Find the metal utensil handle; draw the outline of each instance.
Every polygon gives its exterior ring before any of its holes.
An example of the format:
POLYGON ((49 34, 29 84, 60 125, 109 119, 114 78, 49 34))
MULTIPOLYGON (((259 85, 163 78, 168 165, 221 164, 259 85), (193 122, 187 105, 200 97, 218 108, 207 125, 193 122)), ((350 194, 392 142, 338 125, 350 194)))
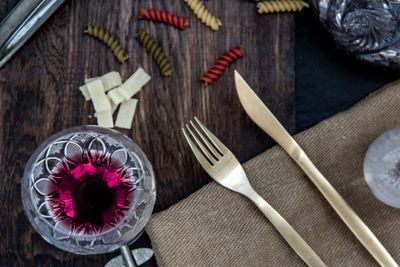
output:
POLYGON ((122 256, 126 267, 136 267, 136 265, 132 255, 132 253, 128 246, 126 245, 125 245, 120 248, 121 254, 122 256))
POLYGON ((9 38, 23 23, 32 12, 43 0, 24 0, 26 1, 21 0, 11 11, 2 21, 0 24, 0 48, 9 38))
POLYGON ((380 242, 368 227, 358 216, 321 173, 315 166, 301 148, 298 145, 298 150, 290 155, 307 175, 320 191, 340 217, 350 229, 357 238, 376 260, 381 266, 399 266, 380 242))
POLYGON ((11 12, 0 25, 0 33, 6 33, 0 37, 0 67, 2 67, 18 50, 37 30, 55 11, 65 0, 43 0, 39 2, 30 0, 22 0, 15 9, 14 8, 11 12), (34 3, 37 5, 33 8, 34 3), (21 18, 19 20, 15 17, 21 18))
POLYGON ((307 243, 291 226, 278 212, 274 209, 260 196, 253 190, 251 189, 247 195, 256 205, 260 210, 268 219, 287 242, 293 249, 302 259, 308 266, 313 267, 322 267, 326 266, 320 258, 307 243))

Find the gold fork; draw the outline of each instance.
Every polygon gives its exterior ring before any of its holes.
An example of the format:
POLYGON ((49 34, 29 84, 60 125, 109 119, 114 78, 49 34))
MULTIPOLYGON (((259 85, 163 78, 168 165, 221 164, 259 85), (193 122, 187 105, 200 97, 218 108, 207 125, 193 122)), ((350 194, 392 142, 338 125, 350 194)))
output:
POLYGON ((186 123, 187 132, 182 128, 183 133, 187 141, 195 156, 207 173, 219 184, 231 190, 241 194, 249 198, 269 220, 272 224, 288 243, 303 260, 309 266, 326 266, 320 258, 312 249, 281 215, 268 204, 261 196, 256 193, 250 184, 244 171, 240 163, 229 149, 221 142, 195 117, 194 118, 200 129, 190 120, 191 127, 186 123))

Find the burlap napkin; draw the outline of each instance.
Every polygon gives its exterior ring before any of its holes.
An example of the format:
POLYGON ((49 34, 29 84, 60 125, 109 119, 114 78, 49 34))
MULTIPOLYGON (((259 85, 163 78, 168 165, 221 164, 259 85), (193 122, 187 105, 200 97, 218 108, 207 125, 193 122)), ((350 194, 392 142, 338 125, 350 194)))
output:
MULTIPOLYGON (((157 261, 160 266, 301 266, 305 265, 257 208, 247 199, 212 182, 182 201, 165 211, 153 216, 146 228, 152 242, 157 261)), ((396 261, 400 262, 400 214, 398 210, 385 205, 376 199, 366 184, 363 174, 363 160, 369 146, 381 133, 400 126, 400 80, 376 92, 350 109, 320 123, 314 127, 294 137, 316 165, 349 204, 374 233, 392 255, 396 261)), ((341 220, 311 182, 280 147, 274 147, 245 163, 244 168, 252 185, 298 232, 310 245, 328 266, 374 266, 376 263, 341 220)))

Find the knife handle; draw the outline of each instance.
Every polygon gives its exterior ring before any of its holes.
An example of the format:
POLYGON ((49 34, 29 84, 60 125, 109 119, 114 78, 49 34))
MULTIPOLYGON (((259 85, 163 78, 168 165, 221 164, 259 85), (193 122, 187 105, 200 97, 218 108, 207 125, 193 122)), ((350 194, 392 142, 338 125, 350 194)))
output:
POLYGON ((292 148, 289 154, 293 159, 301 168, 316 186, 333 208, 362 244, 381 266, 399 266, 392 257, 363 221, 358 216, 316 167, 305 153, 293 139, 294 144, 290 146, 292 148))
POLYGON ((253 202, 268 219, 271 223, 287 242, 293 249, 302 259, 308 266, 313 267, 327 267, 324 263, 320 258, 306 242, 292 227, 278 212, 274 209, 259 195, 252 189, 248 188, 246 196, 252 200, 253 202))

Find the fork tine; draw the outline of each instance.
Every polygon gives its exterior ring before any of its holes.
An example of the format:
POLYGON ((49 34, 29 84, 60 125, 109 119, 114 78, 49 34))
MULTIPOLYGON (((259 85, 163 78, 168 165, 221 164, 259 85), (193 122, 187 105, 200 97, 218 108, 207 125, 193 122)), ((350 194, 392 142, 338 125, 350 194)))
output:
POLYGON ((207 136, 210 140, 221 155, 225 155, 224 154, 222 151, 222 150, 229 151, 229 149, 214 135, 205 127, 199 119, 195 116, 194 118, 197 123, 207 136))
POLYGON ((190 123, 195 130, 196 132, 203 142, 208 148, 212 153, 212 154, 218 161, 221 156, 214 148, 213 145, 211 145, 209 140, 203 136, 205 135, 203 134, 199 131, 194 123, 190 119, 190 123))
POLYGON ((208 160, 197 147, 193 142, 189 136, 186 132, 184 128, 182 128, 182 130, 183 134, 191 149, 197 159, 201 164, 204 168, 207 167, 211 167, 211 165, 208 160), (206 166, 202 165, 205 164, 206 166))
POLYGON ((189 133, 194 140, 197 146, 201 151, 203 154, 209 161, 212 165, 215 165, 216 161, 216 160, 207 149, 200 141, 192 131, 189 126, 190 125, 186 124, 186 127, 189 133))

